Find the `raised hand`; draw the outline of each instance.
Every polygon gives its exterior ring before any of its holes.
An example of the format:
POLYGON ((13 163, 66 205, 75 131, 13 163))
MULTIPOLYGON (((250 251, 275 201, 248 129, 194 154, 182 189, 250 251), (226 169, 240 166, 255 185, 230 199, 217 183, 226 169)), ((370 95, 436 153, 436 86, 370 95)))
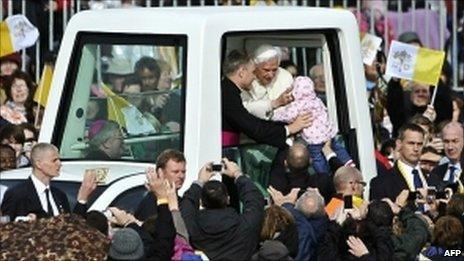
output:
POLYGON ((85 172, 83 180, 79 189, 77 198, 78 202, 85 203, 87 202, 90 196, 96 188, 97 186, 96 171, 93 169, 86 169, 85 172))
POLYGON ((369 252, 367 248, 361 239, 357 237, 353 236, 349 236, 347 243, 350 249, 349 250, 350 253, 358 258, 367 254, 369 254, 369 252))
POLYGON ((147 181, 145 185, 145 186, 150 192, 154 193, 158 200, 159 199, 166 199, 167 197, 167 193, 164 184, 165 178, 164 180, 164 175, 161 169, 162 168, 160 168, 156 170, 152 167, 148 167, 146 173, 147 181))
POLYGON ((172 211, 178 211, 179 209, 178 203, 177 190, 174 182, 170 182, 167 180, 165 180, 164 185, 166 192, 168 202, 168 206, 171 212, 172 211))
POLYGON ((228 158, 223 158, 224 168, 223 173, 228 176, 232 178, 236 178, 240 175, 242 174, 241 171, 240 167, 234 162, 227 159, 228 158))
POLYGON ((272 108, 277 108, 281 106, 285 106, 286 105, 294 100, 292 93, 293 88, 291 87, 289 87, 276 99, 271 102, 272 108))
POLYGON ((200 170, 198 176, 198 181, 204 184, 205 183, 210 180, 214 173, 212 170, 211 165, 212 167, 212 162, 209 162, 203 166, 200 170))

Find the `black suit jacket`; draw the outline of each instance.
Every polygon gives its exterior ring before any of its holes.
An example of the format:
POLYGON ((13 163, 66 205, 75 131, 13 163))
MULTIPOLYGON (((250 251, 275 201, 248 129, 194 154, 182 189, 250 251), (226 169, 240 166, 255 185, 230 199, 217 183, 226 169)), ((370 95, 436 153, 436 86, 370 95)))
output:
MULTIPOLYGON (((36 214, 38 218, 49 217, 48 213, 44 211, 41 204, 36 190, 30 177, 28 179, 8 189, 5 193, 1 208, 2 214, 10 216, 11 220, 13 220, 18 216, 25 216, 31 213, 36 214)), ((59 212, 62 213, 70 213, 70 206, 66 194, 60 190, 50 185, 50 190, 59 212)), ((77 203, 73 212, 82 216, 85 216, 87 209, 86 205, 77 203)))
POLYGON ((395 202, 396 198, 401 192, 401 191, 405 189, 409 189, 409 188, 398 167, 398 163, 395 163, 394 168, 390 172, 383 175, 379 175, 372 179, 370 183, 370 195, 369 197, 371 201, 375 199, 380 200, 384 198, 388 198, 395 202))
MULTIPOLYGON (((440 190, 444 189, 448 184, 448 182, 443 180, 449 167, 449 163, 439 165, 434 168, 430 174, 429 178, 428 179, 428 185, 433 186, 440 190)), ((461 157, 461 161, 460 163, 462 169, 464 166, 464 157, 461 157)), ((463 173, 461 173, 460 180, 463 185, 464 183, 464 177, 463 173)))
POLYGON ((144 221, 149 217, 157 214, 157 197, 152 193, 148 192, 144 197, 139 204, 134 214, 135 217, 139 220, 144 221))
POLYGON ((249 113, 243 105, 240 95, 240 89, 231 81, 227 78, 224 78, 221 83, 222 101, 222 130, 237 133, 243 133, 258 142, 281 148, 288 146, 285 144, 286 136, 285 124, 281 122, 266 121, 258 118, 249 113))

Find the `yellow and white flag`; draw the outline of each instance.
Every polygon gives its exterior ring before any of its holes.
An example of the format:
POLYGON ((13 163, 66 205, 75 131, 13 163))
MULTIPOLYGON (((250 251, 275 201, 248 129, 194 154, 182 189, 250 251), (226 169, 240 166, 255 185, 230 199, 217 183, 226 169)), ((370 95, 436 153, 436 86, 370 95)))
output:
POLYGON ((37 28, 32 25, 27 18, 23 15, 14 15, 8 17, 0 23, 0 57, 7 55, 28 47, 34 45, 39 36, 39 32, 37 28))
POLYGON ((44 107, 46 107, 51 86, 51 82, 53 75, 53 69, 51 65, 47 64, 45 64, 39 84, 39 86, 36 91, 34 95, 33 100, 37 102, 39 104, 44 107))
POLYGON ((441 51, 418 47, 413 45, 403 43, 396 41, 392 41, 387 60, 386 74, 394 77, 406 79, 435 86, 438 84, 439 79, 444 61, 445 53, 441 51))
POLYGON ((126 127, 126 123, 124 115, 121 110, 126 107, 127 107, 131 106, 129 102, 123 98, 115 94, 107 85, 103 84, 101 88, 107 97, 107 101, 108 119, 116 122, 122 127, 126 127))
POLYGON ((118 123, 120 127, 126 128, 127 132, 132 135, 137 135, 155 133, 156 131, 155 129, 141 112, 137 108, 122 97, 116 94, 106 85, 102 84, 102 89, 107 97, 107 101, 108 119, 114 121, 118 123))

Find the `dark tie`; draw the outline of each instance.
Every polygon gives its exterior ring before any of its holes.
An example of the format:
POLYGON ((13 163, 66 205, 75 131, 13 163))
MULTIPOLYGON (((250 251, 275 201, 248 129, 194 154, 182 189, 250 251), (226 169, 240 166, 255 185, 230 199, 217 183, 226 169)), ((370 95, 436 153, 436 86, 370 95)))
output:
POLYGON ((449 183, 453 184, 455 180, 455 174, 454 176, 456 169, 456 167, 452 165, 450 166, 449 167, 449 177, 448 181, 449 183))
POLYGON ((417 169, 413 169, 412 172, 414 180, 414 186, 416 190, 423 187, 422 180, 420 178, 419 173, 417 169))
POLYGON ((49 216, 49 217, 53 217, 54 216, 52 207, 49 196, 49 192, 50 192, 48 188, 44 190, 46 191, 45 192, 47 204, 48 211, 47 212, 49 216))

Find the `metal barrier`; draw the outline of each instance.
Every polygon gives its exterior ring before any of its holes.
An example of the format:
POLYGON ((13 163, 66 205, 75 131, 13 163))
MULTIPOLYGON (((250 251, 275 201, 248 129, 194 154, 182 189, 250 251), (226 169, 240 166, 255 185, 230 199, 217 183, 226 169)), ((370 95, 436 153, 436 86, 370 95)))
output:
MULTIPOLYGON (((458 48, 463 48, 464 38, 458 47, 458 30, 459 26, 458 15, 458 2, 451 0, 438 1, 426 0, 400 0, 378 1, 354 0, 119 0, 49 0, 47 6, 56 8, 48 8, 44 6, 48 12, 48 41, 37 41, 35 47, 28 48, 28 55, 35 54, 35 64, 42 65, 43 54, 44 50, 55 51, 58 39, 53 35, 63 36, 57 32, 64 32, 68 21, 76 13, 91 8, 115 8, 136 6, 141 7, 154 7, 161 8, 165 7, 190 6, 253 5, 304 6, 339 8, 351 9, 355 14, 358 20, 361 21, 364 7, 371 6, 368 12, 369 32, 375 34, 376 16, 380 14, 383 18, 383 38, 391 40, 389 29, 392 24, 391 18, 396 16, 396 36, 405 31, 416 31, 418 27, 416 16, 420 15, 424 17, 421 23, 425 30, 425 36, 424 46, 430 47, 433 34, 430 30, 431 22, 438 20, 438 36, 439 44, 434 49, 448 50, 447 57, 452 67, 452 75, 453 89, 457 91, 463 91, 464 75, 464 61, 458 61, 458 48), (447 37, 446 20, 451 21, 451 35, 447 37), (452 14, 447 13, 446 3, 451 4, 452 14), (404 23, 406 18, 411 21, 410 27, 405 28, 404 23), (410 10, 403 10, 403 4, 410 4, 410 10), (387 11, 395 6, 396 12, 387 11), (416 8, 420 1, 422 9, 416 8), (446 42, 448 40, 448 47, 446 42)), ((25 0, 1 0, 3 8, 0 8, 0 19, 10 15, 21 13, 27 16, 28 5, 36 4, 25 0)), ((35 80, 39 80, 42 66, 35 66, 35 80)), ((22 50, 23 71, 26 65, 26 50, 22 50)), ((388 50, 388 40, 384 49, 388 50)), ((38 28, 41 32, 45 28, 38 28)))

